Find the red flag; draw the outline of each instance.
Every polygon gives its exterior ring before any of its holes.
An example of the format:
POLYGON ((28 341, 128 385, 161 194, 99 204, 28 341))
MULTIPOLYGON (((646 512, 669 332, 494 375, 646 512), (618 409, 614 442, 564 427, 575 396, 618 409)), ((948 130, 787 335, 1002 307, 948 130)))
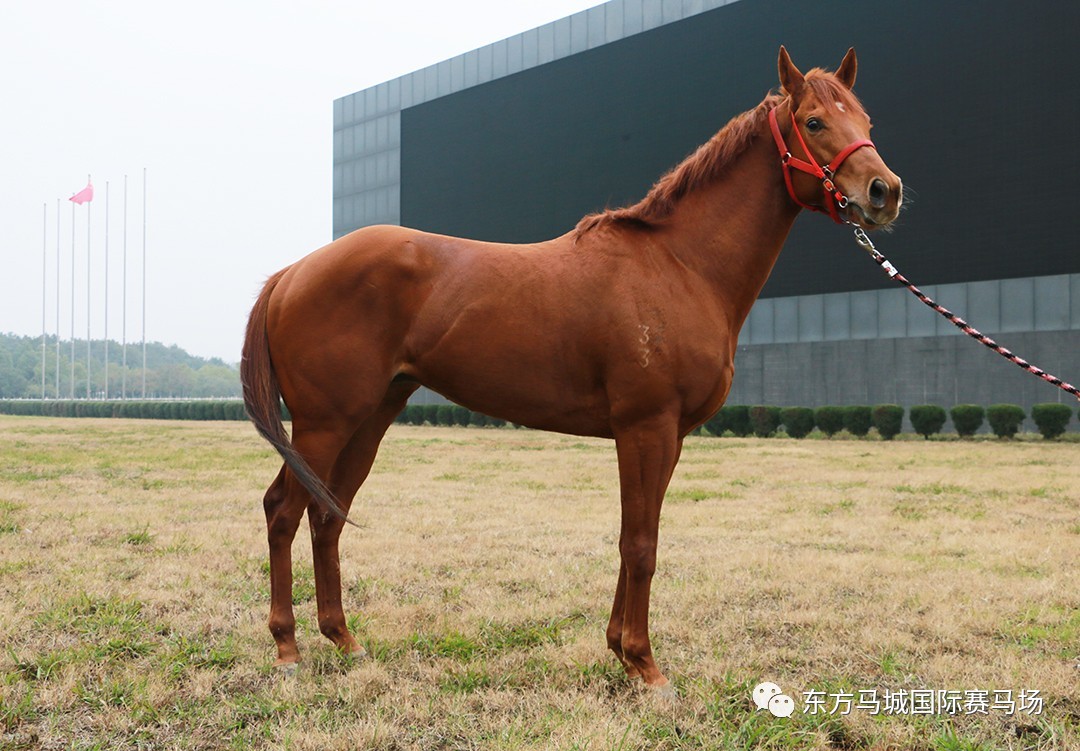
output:
POLYGON ((69 200, 77 204, 82 204, 93 200, 94 192, 92 183, 88 181, 87 186, 83 189, 72 196, 69 200))

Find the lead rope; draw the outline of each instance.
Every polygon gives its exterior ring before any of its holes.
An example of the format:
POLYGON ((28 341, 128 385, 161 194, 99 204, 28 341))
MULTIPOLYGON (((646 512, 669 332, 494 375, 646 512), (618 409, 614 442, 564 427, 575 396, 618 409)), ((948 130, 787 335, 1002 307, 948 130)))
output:
POLYGON ((995 341, 977 330, 961 318, 931 299, 905 277, 877 250, 872 241, 862 228, 856 226, 854 233, 856 241, 887 274, 901 285, 909 289, 917 298, 951 322, 962 331, 1023 369, 1060 388, 1080 400, 1080 389, 1032 365, 995 341))

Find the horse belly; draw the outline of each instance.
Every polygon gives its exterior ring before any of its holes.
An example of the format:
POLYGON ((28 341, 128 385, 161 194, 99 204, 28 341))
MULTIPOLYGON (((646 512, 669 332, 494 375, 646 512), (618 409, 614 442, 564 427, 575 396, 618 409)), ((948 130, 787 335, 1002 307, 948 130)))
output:
POLYGON ((479 305, 460 314, 432 346, 419 351, 412 369, 417 380, 453 401, 476 411, 530 427, 583 435, 610 435, 610 424, 606 395, 592 358, 581 337, 562 332, 541 329, 536 319, 524 308, 497 311, 479 305))

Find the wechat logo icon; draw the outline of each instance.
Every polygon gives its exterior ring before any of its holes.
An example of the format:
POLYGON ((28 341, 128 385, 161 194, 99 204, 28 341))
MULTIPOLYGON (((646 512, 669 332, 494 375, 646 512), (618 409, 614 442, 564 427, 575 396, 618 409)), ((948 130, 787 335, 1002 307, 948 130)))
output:
POLYGON ((789 696, 783 693, 782 689, 776 684, 771 682, 764 682, 759 684, 753 689, 752 698, 758 709, 766 709, 776 717, 786 718, 793 714, 795 707, 793 699, 789 696))

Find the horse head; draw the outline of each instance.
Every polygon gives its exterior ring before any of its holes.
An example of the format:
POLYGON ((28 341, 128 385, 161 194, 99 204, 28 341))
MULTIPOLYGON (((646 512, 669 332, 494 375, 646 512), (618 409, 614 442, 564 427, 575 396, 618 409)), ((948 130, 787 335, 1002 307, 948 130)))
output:
POLYGON ((849 222, 870 229, 889 225, 898 216, 903 199, 902 180, 885 165, 870 139, 871 120, 852 90, 856 78, 857 61, 854 49, 849 50, 835 74, 816 68, 804 75, 793 63, 785 48, 781 47, 778 62, 779 79, 787 98, 770 114, 773 134, 779 146, 789 195, 803 207, 828 213, 837 221, 849 222))

